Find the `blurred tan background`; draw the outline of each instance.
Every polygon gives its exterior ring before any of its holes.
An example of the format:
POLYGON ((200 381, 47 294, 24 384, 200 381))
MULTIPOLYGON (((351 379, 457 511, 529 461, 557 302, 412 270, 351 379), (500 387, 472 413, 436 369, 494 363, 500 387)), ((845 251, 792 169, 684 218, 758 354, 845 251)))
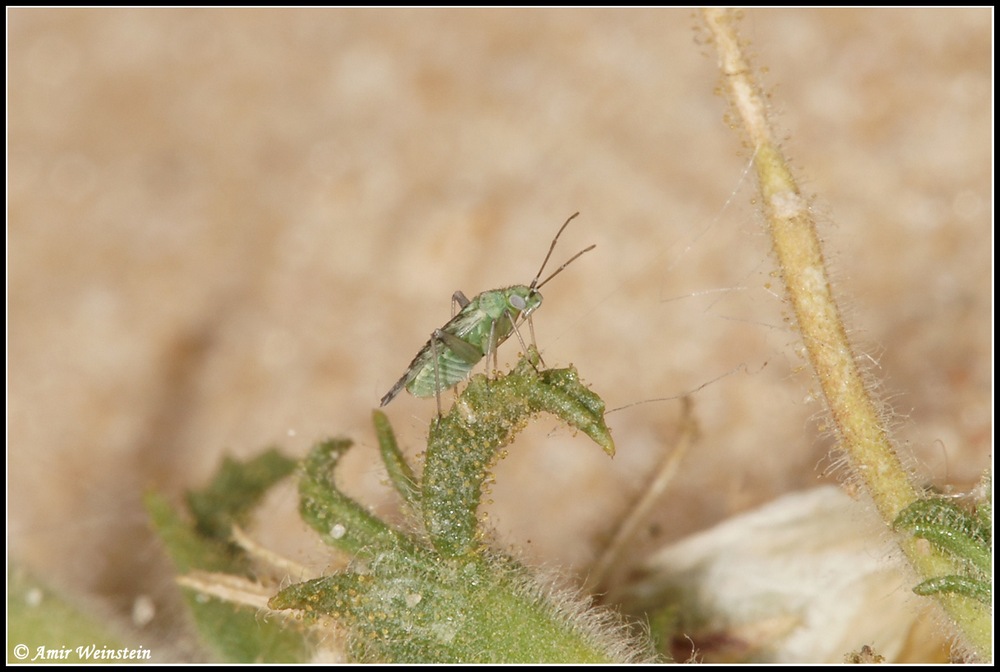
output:
MULTIPOLYGON (((273 443, 298 456, 327 434, 346 434, 358 442, 345 471, 345 487, 388 516, 395 506, 377 459, 369 414, 434 329, 449 319, 449 297, 530 281, 560 223, 579 209, 551 264, 594 242, 598 245, 549 285, 534 324, 547 365, 573 364, 611 407, 682 394, 730 372, 694 396, 701 437, 632 557, 788 491, 838 477, 837 461, 784 307, 754 203, 748 151, 730 128, 712 51, 694 13, 682 10, 16 10, 8 11, 8 553, 127 626, 136 595, 152 596, 160 612, 148 629, 169 640, 177 628, 169 568, 147 527, 139 499, 148 487, 174 495, 204 483, 224 453, 247 457, 273 443)), ((895 416, 898 437, 922 483, 968 487, 990 463, 992 350, 991 11, 911 10, 748 10, 741 28, 765 77, 791 156, 824 224, 831 266, 856 340, 895 416)), ((613 462, 587 440, 543 417, 520 439, 497 469, 489 513, 500 543, 539 563, 583 577, 624 511, 675 440, 680 404, 674 400, 633 406, 608 416, 619 447, 613 462)), ((321 567, 326 553, 296 523, 294 490, 277 494, 256 535, 281 551, 321 567)), ((419 453, 435 403, 402 395, 386 409, 410 455, 419 453)), ((501 350, 501 364, 514 362, 518 348, 513 338, 501 350)))

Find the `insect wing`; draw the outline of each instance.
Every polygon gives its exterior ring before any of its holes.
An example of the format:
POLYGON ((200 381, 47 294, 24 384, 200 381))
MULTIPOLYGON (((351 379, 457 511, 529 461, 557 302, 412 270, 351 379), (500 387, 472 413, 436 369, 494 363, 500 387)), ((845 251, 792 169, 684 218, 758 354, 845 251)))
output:
POLYGON ((405 384, 406 389, 416 397, 429 397, 455 386, 466 378, 474 365, 456 355, 454 351, 443 343, 438 337, 434 337, 433 348, 430 341, 418 356, 421 360, 417 367, 412 369, 413 375, 405 384))
POLYGON ((448 344, 445 337, 434 334, 417 354, 401 378, 382 398, 380 405, 385 406, 405 388, 416 397, 429 397, 456 385, 467 377, 472 368, 484 355, 476 340, 477 330, 488 317, 479 310, 475 298, 440 330, 467 344, 460 353, 448 344), (469 343, 470 334, 474 341, 469 343))
POLYGON ((411 383, 419 374, 424 369, 432 365, 431 344, 429 340, 413 359, 402 376, 384 396, 380 399, 380 407, 384 407, 389 403, 405 388, 410 388, 411 383))
POLYGON ((482 324, 488 320, 488 316, 479 307, 479 294, 470 301, 452 318, 439 331, 446 332, 470 343, 470 335, 474 335, 471 342, 475 343, 474 332, 478 331, 482 324))

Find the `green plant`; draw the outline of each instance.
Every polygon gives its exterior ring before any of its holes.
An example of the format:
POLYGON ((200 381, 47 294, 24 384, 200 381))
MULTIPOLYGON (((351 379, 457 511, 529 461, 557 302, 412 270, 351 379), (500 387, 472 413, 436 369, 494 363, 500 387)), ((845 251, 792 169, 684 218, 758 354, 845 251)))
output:
MULTIPOLYGON (((913 537, 927 540, 937 549, 954 559, 957 565, 958 573, 932 577, 923 581, 913 589, 919 595, 951 594, 973 599, 988 607, 992 600, 992 508, 988 494, 974 504, 974 510, 970 511, 953 498, 933 497, 917 500, 902 511, 894 522, 894 527, 908 531, 913 537)), ((983 491, 990 491, 990 478, 985 478, 983 491)))
MULTIPOLYGON (((391 527, 341 491, 336 483, 337 464, 352 444, 346 438, 320 442, 304 461, 299 483, 301 517, 329 544, 351 558, 346 569, 284 588, 267 602, 271 609, 302 615, 304 624, 322 629, 332 620, 346 630, 346 640, 352 660, 392 662, 619 662, 636 659, 650 647, 631 638, 609 612, 589 611, 580 599, 554 589, 511 557, 489 549, 477 511, 490 468, 530 418, 545 411, 588 435, 611 456, 615 447, 603 417, 604 401, 582 384, 575 368, 539 370, 538 354, 532 347, 509 374, 490 377, 474 375, 449 412, 432 423, 422 479, 417 477, 398 448, 385 414, 373 412, 380 450, 391 480, 411 515, 408 531, 391 527)), ((216 534, 217 527, 203 522, 235 519, 225 501, 248 502, 255 498, 243 494, 227 497, 214 488, 189 498, 198 522, 174 536, 180 549, 192 544, 191 536, 203 538, 198 569, 239 572, 246 578, 253 576, 244 563, 248 556, 225 542, 216 534)), ((216 482, 242 483, 238 465, 228 464, 216 482)), ((160 529, 169 532, 177 522, 152 501, 160 529)), ((174 551, 175 557, 187 558, 198 553, 174 551)))

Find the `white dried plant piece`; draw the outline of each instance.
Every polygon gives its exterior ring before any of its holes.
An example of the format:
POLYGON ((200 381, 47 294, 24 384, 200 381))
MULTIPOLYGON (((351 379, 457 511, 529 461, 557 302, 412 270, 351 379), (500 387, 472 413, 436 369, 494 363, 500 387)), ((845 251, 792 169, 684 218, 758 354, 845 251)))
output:
MULTIPOLYGON (((253 539, 240 527, 234 524, 232 528, 232 540, 251 557, 299 581, 319 577, 318 573, 294 561, 264 547, 253 539)), ((346 560, 342 563, 346 566, 346 560)))
MULTIPOLYGON (((786 663, 842 663, 846 653, 868 644, 890 661, 931 659, 946 643, 910 590, 914 578, 904 568, 897 546, 873 513, 833 485, 786 495, 754 510, 733 517, 705 531, 690 536, 659 551, 643 566, 641 577, 624 589, 621 599, 630 611, 653 612, 667 600, 680 598, 681 613, 692 614, 706 625, 698 630, 744 654, 746 660, 786 663)), ((694 647, 699 649, 699 634, 691 632, 694 647)), ((699 653, 712 660, 708 647, 699 653)))
POLYGON ((177 577, 176 582, 183 587, 197 591, 201 594, 218 598, 236 604, 242 605, 269 612, 282 617, 285 615, 268 607, 267 602, 274 593, 275 589, 239 576, 215 572, 193 571, 188 574, 177 577))

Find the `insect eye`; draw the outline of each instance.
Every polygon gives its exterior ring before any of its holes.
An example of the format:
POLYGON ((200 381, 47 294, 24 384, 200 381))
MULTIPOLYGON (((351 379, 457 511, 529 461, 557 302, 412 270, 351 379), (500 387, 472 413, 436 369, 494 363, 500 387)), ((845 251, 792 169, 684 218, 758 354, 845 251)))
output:
POLYGON ((510 296, 509 302, 513 307, 519 311, 523 311, 526 307, 526 303, 524 298, 515 294, 510 296))

